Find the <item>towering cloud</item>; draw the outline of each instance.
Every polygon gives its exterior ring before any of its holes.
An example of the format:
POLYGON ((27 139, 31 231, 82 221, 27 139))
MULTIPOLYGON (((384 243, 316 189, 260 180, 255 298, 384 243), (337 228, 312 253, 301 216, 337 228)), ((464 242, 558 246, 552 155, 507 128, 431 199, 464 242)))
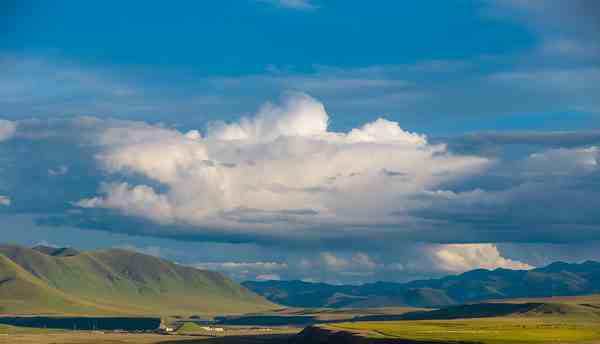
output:
POLYGON ((192 225, 192 231, 214 228, 225 230, 278 234, 299 229, 351 226, 369 227, 378 224, 397 225, 411 220, 402 213, 420 205, 415 195, 435 190, 442 184, 479 172, 490 163, 484 158, 449 154, 444 145, 430 145, 425 136, 405 131, 396 123, 381 118, 345 133, 328 131, 329 116, 320 102, 304 94, 288 94, 280 105, 267 103, 252 117, 233 123, 213 123, 208 129, 204 138, 196 131, 185 133, 172 129, 136 123, 108 128, 99 135, 100 152, 96 157, 108 173, 145 177, 155 183, 110 183, 103 186, 100 196, 79 200, 78 205, 85 208, 109 208, 164 224, 192 225))
POLYGON ((382 258, 371 253, 383 247, 421 243, 575 242, 600 239, 597 227, 599 152, 595 131, 575 141, 570 133, 549 133, 531 136, 527 133, 471 137, 449 145, 434 143, 424 135, 403 130, 398 123, 380 118, 341 133, 329 128, 330 118, 323 104, 306 94, 288 94, 280 102, 263 105, 255 114, 234 122, 211 123, 205 130, 180 131, 170 127, 139 122, 89 118, 18 121, 19 139, 10 145, 1 145, 5 165, 1 171, 4 182, 0 194, 10 196, 11 208, 3 207, 3 211, 36 211, 54 214, 75 204, 78 208, 47 220, 52 223, 68 223, 76 226, 147 235, 194 239, 319 247, 317 252, 329 252, 353 265, 351 256, 339 254, 339 249, 364 252, 376 262, 382 258), (44 147, 44 159, 26 165, 18 157, 34 147, 44 147), (510 157, 488 154, 503 150, 506 145, 528 145, 532 148, 510 157), (463 152, 483 152, 486 157, 463 152), (61 199, 58 190, 69 191, 61 199), (44 144, 30 144, 40 139, 44 144), (49 171, 40 177, 38 171, 49 171))
POLYGON ((211 123, 205 130, 182 131, 164 125, 85 117, 73 119, 27 120, 3 123, 5 138, 13 136, 18 125, 18 139, 0 145, 0 213, 35 212, 41 223, 189 240, 240 243, 257 247, 257 253, 246 257, 192 260, 208 262, 227 272, 250 278, 301 278, 339 282, 385 279, 388 274, 402 271, 402 278, 416 278, 477 268, 526 268, 539 262, 520 255, 497 243, 581 243, 600 239, 598 208, 600 204, 598 181, 600 155, 598 135, 594 130, 583 135, 559 132, 533 135, 529 132, 497 134, 483 133, 445 141, 448 145, 402 128, 398 123, 380 118, 343 132, 330 130, 330 118, 323 104, 306 94, 287 94, 280 102, 263 105, 255 114, 234 122, 211 123), (517 154, 505 154, 508 145, 528 147, 517 154), (40 160, 23 161, 23 154, 38 154, 43 150, 40 160), (274 262, 281 265, 255 264, 262 262, 274 262))

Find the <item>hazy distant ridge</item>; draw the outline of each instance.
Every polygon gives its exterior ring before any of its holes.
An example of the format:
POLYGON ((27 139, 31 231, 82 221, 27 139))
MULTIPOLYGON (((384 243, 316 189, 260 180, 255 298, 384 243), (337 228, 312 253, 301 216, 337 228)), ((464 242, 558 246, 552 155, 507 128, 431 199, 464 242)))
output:
POLYGON ((357 286, 345 285, 335 285, 297 281, 249 281, 241 284, 274 302, 285 305, 300 307, 365 307, 388 306, 413 306, 420 307, 453 305, 492 299, 583 295, 595 293, 600 293, 600 262, 588 261, 580 264, 557 262, 544 267, 531 270, 510 270, 504 269, 488 270, 480 269, 438 279, 412 281, 407 283, 379 282, 357 286))

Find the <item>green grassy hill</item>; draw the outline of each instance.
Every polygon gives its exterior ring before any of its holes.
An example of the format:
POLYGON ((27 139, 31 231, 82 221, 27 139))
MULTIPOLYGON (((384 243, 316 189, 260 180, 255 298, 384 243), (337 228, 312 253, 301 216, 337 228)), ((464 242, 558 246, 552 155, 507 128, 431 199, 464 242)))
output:
POLYGON ((90 303, 79 300, 49 286, 9 259, 0 254, 0 313, 20 314, 27 313, 40 313, 42 314, 60 312, 61 313, 99 313, 110 312, 110 310, 97 307, 90 303))
POLYGON ((49 300, 63 300, 74 303, 72 307, 44 307, 49 313, 104 314, 110 313, 117 314, 147 315, 233 314, 262 311, 274 308, 273 304, 258 296, 218 273, 181 266, 158 258, 130 251, 117 249, 79 253, 75 255, 51 255, 26 247, 6 245, 0 247, 0 254, 6 256, 0 272, 10 275, 16 268, 20 277, 18 285, 13 283, 0 283, 0 295, 14 295, 14 303, 4 305, 2 313, 41 313, 39 307, 40 303, 46 296, 32 299, 18 294, 16 290, 27 282, 25 289, 29 293, 52 293, 52 297, 48 296, 49 300))

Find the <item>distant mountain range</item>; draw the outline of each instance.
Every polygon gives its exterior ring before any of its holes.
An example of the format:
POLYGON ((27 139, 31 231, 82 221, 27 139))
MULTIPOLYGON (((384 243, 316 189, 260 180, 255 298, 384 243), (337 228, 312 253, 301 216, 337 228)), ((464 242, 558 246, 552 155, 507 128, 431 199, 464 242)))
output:
POLYGON ((393 306, 433 307, 448 306, 494 299, 543 297, 558 296, 571 296, 600 293, 600 263, 591 261, 578 264, 557 262, 544 267, 531 270, 510 270, 504 269, 488 270, 480 269, 438 279, 421 280, 405 283, 379 282, 360 285, 333 285, 322 283, 311 283, 300 281, 249 281, 242 283, 247 288, 278 304, 295 307, 329 307, 333 308, 350 307, 360 307, 358 308, 393 306))
POLYGON ((534 270, 481 269, 439 279, 421 280, 406 283, 378 282, 358 286, 286 281, 243 282, 243 287, 218 273, 178 265, 159 258, 127 250, 117 249, 83 252, 70 248, 56 248, 45 246, 31 248, 13 245, 0 245, 0 314, 120 315, 208 315, 235 314, 266 311, 277 308, 277 304, 295 307, 356 307, 360 308, 392 306, 441 307, 494 299, 571 296, 600 293, 600 263, 591 261, 575 264, 558 262, 534 270))
POLYGON ((69 248, 56 248, 41 246, 33 248, 11 245, 0 245, 0 314, 125 315, 200 315, 233 314, 263 311, 277 307, 270 302, 218 273, 178 265, 155 257, 121 249, 82 252, 69 248))

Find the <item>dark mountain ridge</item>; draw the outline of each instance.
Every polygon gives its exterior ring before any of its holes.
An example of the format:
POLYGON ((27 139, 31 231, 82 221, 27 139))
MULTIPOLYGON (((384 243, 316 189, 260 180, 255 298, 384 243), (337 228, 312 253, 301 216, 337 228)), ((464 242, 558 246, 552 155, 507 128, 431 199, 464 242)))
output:
POLYGON ((43 245, 37 245, 32 248, 32 249, 45 254, 52 256, 74 256, 79 254, 80 252, 72 248, 68 247, 55 247, 43 245))
POLYGON ((547 266, 529 270, 518 270, 498 269, 492 270, 478 269, 437 279, 418 280, 405 283, 387 282, 369 283, 357 286, 349 285, 335 285, 297 281, 248 281, 241 284, 274 302, 284 305, 298 307, 370 307, 393 306, 438 307, 469 303, 492 299, 568 296, 573 296, 600 293, 600 262, 588 261, 582 263, 555 262, 547 266))

